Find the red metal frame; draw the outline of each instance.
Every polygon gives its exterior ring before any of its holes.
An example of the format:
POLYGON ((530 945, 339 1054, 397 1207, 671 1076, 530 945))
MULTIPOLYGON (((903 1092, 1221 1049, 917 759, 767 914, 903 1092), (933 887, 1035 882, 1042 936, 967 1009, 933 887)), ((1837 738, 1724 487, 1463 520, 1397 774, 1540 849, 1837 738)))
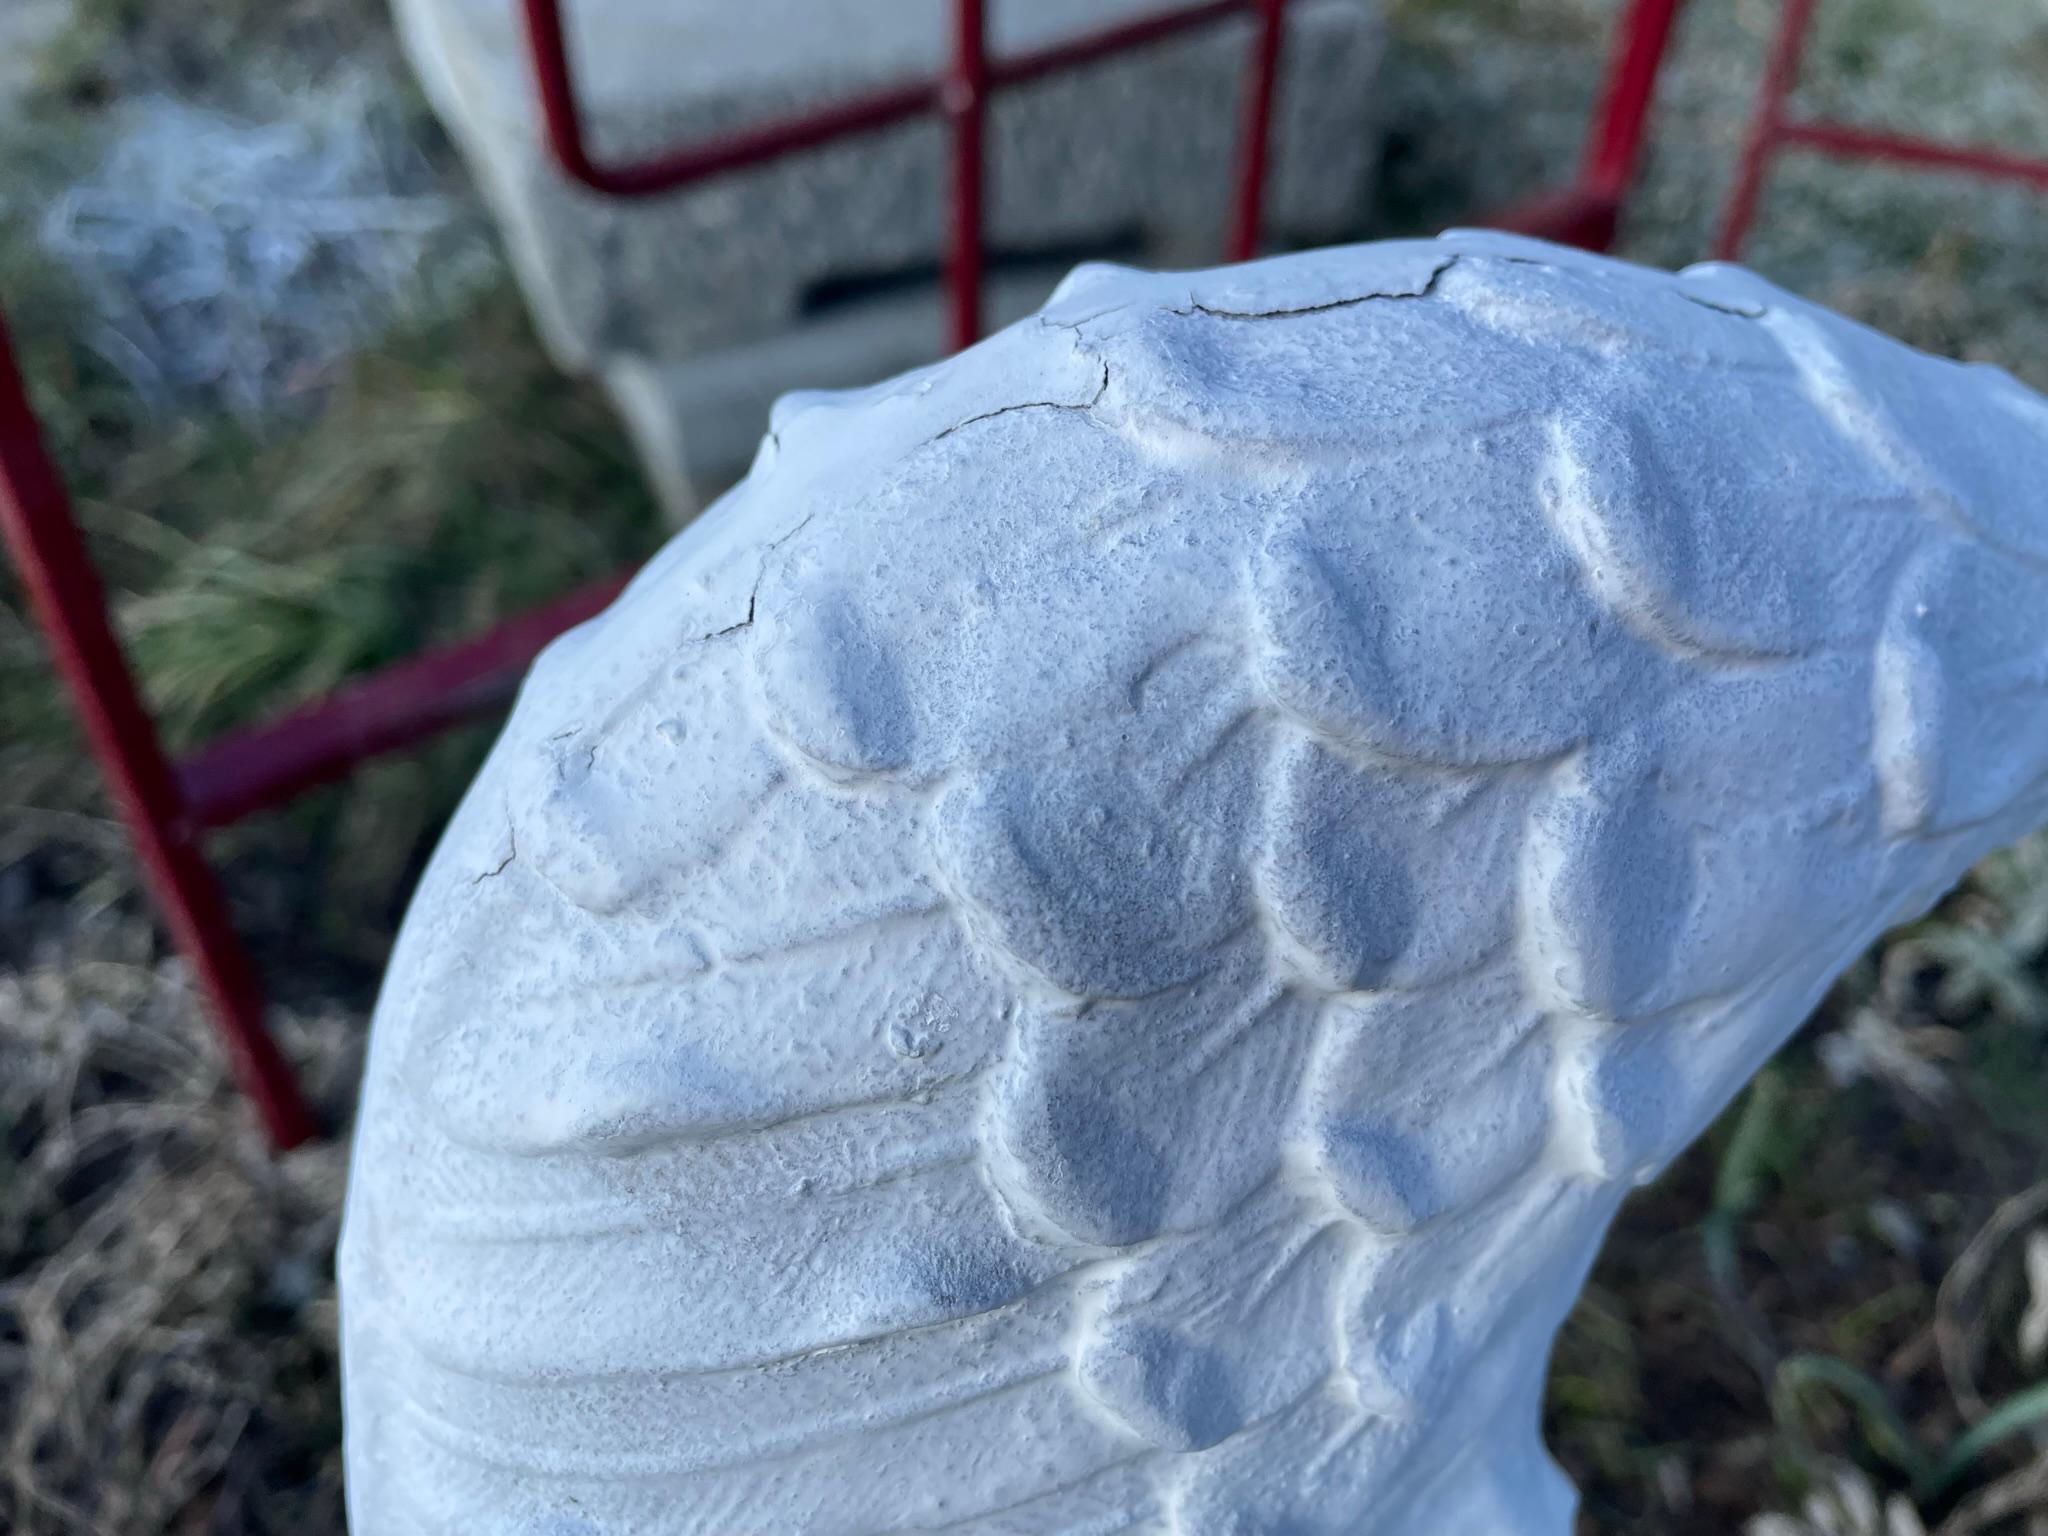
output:
POLYGON ((2023 182, 2048 192, 2048 159, 2015 155, 1995 147, 1962 145, 1792 116, 1786 104, 1795 87, 1819 0, 1784 0, 1735 177, 1714 238, 1713 253, 1717 259, 1736 260, 1757 216, 1769 164, 1786 147, 1802 148, 1842 158, 1872 160, 2023 182))
POLYGON ((1248 64, 1231 221, 1226 243, 1228 260, 1246 260, 1256 253, 1269 160, 1270 126, 1288 0, 1215 0, 1145 16, 1030 52, 992 58, 987 52, 986 0, 952 0, 953 32, 951 64, 942 76, 896 85, 835 105, 666 152, 654 158, 615 166, 600 163, 589 146, 559 0, 521 0, 545 130, 554 159, 565 174, 594 193, 621 198, 647 197, 841 138, 936 113, 950 125, 951 180, 946 271, 948 334, 954 349, 969 345, 980 336, 987 101, 991 91, 1136 49, 1248 11, 1258 19, 1248 64))
POLYGON ((253 967, 229 920, 221 891, 196 841, 197 831, 110 624, 99 579, 78 531, 65 487, 42 442, 4 325, 0 323, 0 527, 37 619, 49 639, 53 661, 77 708, 85 733, 134 840, 145 880, 174 938, 218 1016, 237 1077, 260 1110, 267 1130, 280 1148, 297 1144, 313 1131, 313 1118, 287 1065, 264 1026, 261 992, 253 967))
MULTIPOLYGON (((503 706, 536 653, 554 636, 602 609, 625 579, 604 580, 475 638, 382 670, 274 721, 235 733, 174 764, 165 752, 109 622, 104 596, 0 325, 0 529, 140 856, 147 885, 216 1013, 238 1077, 279 1149, 313 1135, 316 1122, 265 1027, 260 986, 199 843, 200 835, 344 776, 361 762, 503 706)), ((588 151, 557 0, 523 0, 544 126, 562 173, 601 196, 639 198, 922 114, 937 113, 950 124, 952 185, 947 270, 949 334, 962 347, 979 335, 987 94, 1240 13, 1254 16, 1226 246, 1230 259, 1249 259, 1258 245, 1287 0, 1215 0, 1132 21, 1023 55, 987 55, 984 0, 954 0, 954 49, 948 73, 627 165, 603 166, 588 151)), ((1571 187, 1490 222, 1598 248, 1608 244, 1638 162, 1654 83, 1681 0, 1629 0, 1580 173, 1571 187)))
POLYGON ((341 687, 308 706, 256 727, 230 733, 175 764, 175 776, 189 822, 199 829, 219 828, 290 801, 308 790, 346 776, 358 764, 509 705, 529 664, 553 638, 602 611, 625 585, 629 575, 620 574, 585 585, 562 598, 496 626, 475 640, 429 651, 341 687))
POLYGON ((986 18, 983 0, 956 0, 953 71, 937 87, 936 100, 950 127, 952 214, 947 263, 948 335, 955 349, 970 345, 981 335, 985 166, 985 130, 990 72, 986 44, 986 18))
POLYGON ((1684 0, 1627 0, 1615 37, 1603 85, 1575 178, 1569 185, 1504 210, 1485 221, 1494 227, 1596 250, 1607 250, 1615 240, 1620 213, 1639 171, 1655 89, 1684 0))

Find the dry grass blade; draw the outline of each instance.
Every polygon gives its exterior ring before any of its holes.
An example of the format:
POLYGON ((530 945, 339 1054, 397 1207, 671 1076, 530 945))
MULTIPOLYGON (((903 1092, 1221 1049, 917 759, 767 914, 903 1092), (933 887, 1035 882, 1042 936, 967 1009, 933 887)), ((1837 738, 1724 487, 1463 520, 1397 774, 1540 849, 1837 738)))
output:
POLYGON ((2048 1180, 2027 1189, 2000 1204, 1950 1268, 1937 1293, 1935 1334, 1950 1392, 1965 1420, 1975 1423, 1989 1410, 1975 1379, 1985 1331, 1974 1325, 1982 1289, 1995 1261, 2011 1241, 2048 1215, 2048 1180))
POLYGON ((1976 1536, 2015 1516, 2037 1514, 2048 1508, 2048 1455, 2043 1455, 2028 1466, 1996 1482, 1964 1503, 1937 1530, 1934 1536, 1976 1536))
POLYGON ((2037 1369, 2048 1360, 2048 1226, 2029 1232, 2024 1253, 2028 1292, 2028 1301, 2020 1322, 2017 1341, 2021 1364, 2028 1369, 2037 1369))
MULTIPOLYGON (((156 960, 148 926, 117 911, 52 940, 22 976, 0 978, 0 1275, 0 1526, 16 1536, 209 1530, 313 1536, 342 1530, 334 1423, 336 1352, 330 1267, 345 1153, 330 1143, 274 1164, 265 1154, 180 965, 156 960)), ((332 1102, 346 1095, 359 1026, 341 1013, 280 1018, 281 1035, 318 1093, 332 1102)))

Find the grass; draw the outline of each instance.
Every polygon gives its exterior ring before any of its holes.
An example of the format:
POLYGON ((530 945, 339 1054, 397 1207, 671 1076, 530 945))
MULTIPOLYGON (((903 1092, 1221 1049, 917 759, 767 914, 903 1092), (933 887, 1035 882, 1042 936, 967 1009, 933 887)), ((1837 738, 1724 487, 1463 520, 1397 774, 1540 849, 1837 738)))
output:
MULTIPOLYGON (((23 351, 132 658, 174 751, 324 691, 342 679, 476 629, 644 555, 661 524, 608 414, 592 394, 562 379, 539 354, 515 295, 501 284, 454 312, 414 326, 348 366, 310 415, 254 428, 233 418, 140 419, 94 403, 108 383, 53 335, 26 334, 23 351)), ((476 762, 483 741, 471 731, 299 805, 259 830, 224 837, 220 846, 250 877, 233 883, 257 932, 276 931, 279 970, 309 963, 331 980, 330 957, 354 963, 356 996, 381 959, 404 885, 476 762)), ((0 803, 75 815, 96 813, 98 786, 79 775, 72 718, 50 688, 43 650, 10 589, 0 587, 0 709, 11 726, 0 746, 0 803)), ((79 849, 26 832, 0 838, 0 855, 77 867, 79 849)))
POLYGON ((151 0, 74 0, 71 22, 39 59, 43 111, 70 105, 83 111, 121 97, 162 90, 212 105, 238 106, 266 81, 324 67, 352 53, 389 50, 387 14, 377 0, 179 0, 173 5, 151 0))
MULTIPOLYGON (((116 910, 69 922, 58 947, 0 983, 0 1405, 0 1523, 19 1536, 205 1531, 310 1536, 341 1531, 336 1319, 330 1271, 346 1152, 334 1143, 273 1162, 252 1139, 215 1044, 176 963, 160 957, 148 926, 116 910)), ((356 1021, 331 1010, 283 1013, 279 1032, 315 1095, 331 1103, 344 1098, 355 1067, 356 1021)))
MULTIPOLYGON (((2048 841, 1991 859, 1927 922, 1890 938, 1843 979, 1816 1019, 1708 1136, 1628 1205, 1553 1363, 1547 1433, 1585 1493, 1585 1536, 1723 1536, 1774 1510, 1755 1536, 2041 1536, 2048 1528, 2048 1408, 2022 1319, 2042 1307, 2024 1257, 2048 1209, 2048 841)), ((338 59, 390 59, 374 0, 83 0, 78 25, 50 56, 34 125, 0 131, 0 292, 148 693, 181 746, 570 586, 650 548, 659 523, 607 411, 547 366, 502 275, 424 306, 373 350, 324 367, 260 421, 197 398, 150 403, 92 345, 86 294, 38 255, 23 208, 88 168, 121 101, 164 90, 228 111, 259 111, 278 80, 315 80, 338 59)), ((345 1152, 331 1143, 273 1163, 262 1155, 178 962, 165 954, 13 587, 0 577, 0 1335, 0 1528, 20 1534, 341 1531, 331 1253, 345 1152)), ((1766 273, 1936 351, 1997 360, 2048 386, 2048 212, 2028 198, 1937 180, 1791 163, 1776 177, 1753 257, 1766 273)), ((326 1106, 349 1103, 367 996, 412 877, 483 744, 471 731, 219 840, 234 904, 280 996, 279 1034, 326 1106)), ((1395 0, 1381 228, 1425 228, 1568 168, 1610 6, 1603 0, 1395 0)), ((1810 105, 1846 116, 2021 144, 2048 138, 2048 13, 1973 7, 1950 56, 1927 48, 1936 0, 1827 0, 1808 87, 1810 105)), ((1698 0, 1682 38, 1627 253, 1671 265, 1698 254, 1722 187, 1773 8, 1766 0, 1698 0)), ((463 184, 415 103, 401 103, 451 198, 463 184)))
MULTIPOLYGON (((592 392, 561 377, 541 354, 516 295, 502 278, 444 313, 422 316, 323 379, 306 408, 255 424, 230 413, 149 411, 97 355, 79 343, 81 303, 55 272, 19 254, 8 270, 22 364, 110 593, 118 625, 170 747, 180 750, 431 643, 456 638, 645 555, 661 524, 610 415, 592 392)), ((470 732, 295 808, 259 832, 223 839, 231 858, 250 864, 256 927, 318 941, 286 944, 283 962, 317 947, 371 969, 380 961, 401 889, 474 764, 482 742, 470 732)), ((96 814, 98 786, 78 774, 75 728, 9 577, 0 577, 1 802, 36 811, 19 835, 0 832, 0 860, 26 857, 75 869, 80 849, 36 833, 54 815, 96 814)))
POLYGON ((1585 1486, 1594 1530, 1722 1531, 1761 1502, 1791 1505, 1838 1482, 1847 1466, 1949 1535, 2007 1527, 1975 1522, 1970 1499, 2042 1480, 2029 1434, 2048 1421, 2038 1370, 2018 1350, 2019 1320, 2027 1305, 2019 1240, 2048 1213, 2048 1162, 2042 1113, 2048 1050, 2038 984, 2048 952, 2039 927, 2048 878, 2048 838, 1991 860, 1928 921, 1893 936, 1842 982, 1807 1033, 1761 1076, 1718 1127, 1627 1209, 1578 1314, 1560 1342, 1552 1402, 1551 1438, 1585 1486))
MULTIPOLYGON (((0 1156, 0 1529, 23 1536, 190 1531, 341 1532, 337 1349, 331 1267, 346 1147, 329 1143, 273 1163, 255 1139, 206 1019, 138 899, 125 841, 108 816, 9 574, 0 583, 0 1156)), ((644 554, 661 526, 609 413, 548 365, 503 274, 403 323, 372 351, 330 367, 269 417, 255 421, 201 397, 151 403, 94 346, 87 296, 36 250, 29 219, 0 222, 0 278, 18 351, 143 684, 174 748, 286 706, 421 645, 457 636, 644 554)), ((368 996, 406 890, 482 750, 487 729, 452 736, 216 842, 235 905, 280 998, 275 1027, 318 1102, 345 1121, 368 996)), ((221 77, 218 60, 236 56, 259 79, 268 55, 317 76, 319 52, 359 51, 376 12, 354 0, 272 8, 92 0, 50 61, 37 110, 0 145, 0 185, 22 206, 89 167, 124 96, 173 89, 235 111, 253 88, 221 77)), ((445 147, 427 146, 458 187, 445 147)))

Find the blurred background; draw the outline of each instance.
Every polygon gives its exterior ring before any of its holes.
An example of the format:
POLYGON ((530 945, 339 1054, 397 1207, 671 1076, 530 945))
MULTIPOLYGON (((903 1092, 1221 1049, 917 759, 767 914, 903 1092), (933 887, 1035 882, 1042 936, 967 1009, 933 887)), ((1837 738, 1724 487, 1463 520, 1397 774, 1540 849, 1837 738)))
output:
MULTIPOLYGON (((0 0, 0 305, 147 698, 177 750, 638 560, 743 468, 775 389, 876 378, 940 349, 940 130, 913 125, 623 210, 567 191, 546 166, 508 4, 399 0, 401 34, 381 0, 0 0)), ((1933 916, 1868 955, 1709 1137, 1628 1206, 1553 1363, 1548 1436, 1584 1493, 1583 1533, 1784 1536, 2048 1535, 2048 839, 1993 858, 1933 916)), ((343 1530, 332 1264, 346 1137, 270 1156, 187 974, 157 924, 12 573, 0 574, 0 1531, 337 1534, 343 1530)), ((1577 160, 1617 10, 1613 0, 1343 0, 1283 56, 1269 244, 1431 232, 1567 180, 1577 160)), ((989 317, 1019 314, 1081 256, 1166 264, 1214 260, 1226 206, 1241 32, 1171 43, 999 107, 991 126, 989 317)), ((412 882, 491 734, 471 726, 212 839, 235 919, 271 987, 273 1027, 320 1109, 345 1125, 374 985, 412 882)), ((1788 155, 1771 177, 1745 258, 1773 280, 1936 353, 1991 361, 2048 388, 2048 197, 2023 186, 1788 155)), ((842 48, 800 0, 734 8, 661 0, 573 0, 600 150, 640 152, 940 62, 940 14, 842 48)), ((2048 153, 2048 0, 1822 0, 1795 105, 1862 126, 2048 153)), ((1706 255, 1780 6, 1776 0, 1691 0, 1669 58, 1618 253, 1668 267, 1706 255)), ((1122 5, 993 3, 994 46, 1029 46, 1122 5)))

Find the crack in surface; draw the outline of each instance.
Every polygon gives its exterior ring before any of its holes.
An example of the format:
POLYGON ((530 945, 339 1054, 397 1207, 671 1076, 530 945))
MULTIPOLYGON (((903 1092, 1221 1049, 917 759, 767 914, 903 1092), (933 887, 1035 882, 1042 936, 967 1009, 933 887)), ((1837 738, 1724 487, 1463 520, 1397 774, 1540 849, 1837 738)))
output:
POLYGON ((1700 307, 1737 317, 1754 320, 1762 319, 1768 312, 1768 306, 1758 303, 1729 298, 1725 299, 1682 288, 1677 289, 1679 297, 1700 307))
POLYGON ((474 876, 470 883, 474 885, 501 875, 518 856, 516 839, 509 823, 507 827, 507 840, 510 851, 495 867, 483 871, 474 876))
POLYGON ((1083 327, 1093 322, 1124 311, 1133 307, 1133 302, 1128 300, 1119 302, 1071 319, 1058 319, 1041 312, 1037 318, 1042 327, 1069 331, 1079 335, 1083 334, 1083 327))
POLYGON ((762 552, 761 564, 749 593, 746 613, 742 618, 721 628, 691 637, 684 644, 701 644, 725 637, 750 627, 755 621, 760 590, 766 576, 769 557, 803 531, 817 516, 815 511, 808 514, 793 527, 765 547, 762 552))
POLYGON ((758 598, 759 578, 754 589, 750 592, 746 615, 741 619, 720 629, 706 633, 698 638, 700 642, 712 640, 726 636, 751 626, 754 622, 758 598))
POLYGON ((1246 321, 1288 318, 1342 309, 1376 301, 1418 299, 1432 296, 1441 277, 1460 260, 1460 253, 1451 253, 1437 262, 1419 287, 1406 289, 1384 289, 1320 303, 1282 309, 1241 311, 1217 308, 1192 299, 1188 307, 1172 309, 1172 313, 1185 316, 1199 313, 1213 318, 1246 321))
POLYGON ((1107 361, 1101 361, 1102 375, 1094 394, 1088 400, 1081 402, 1069 402, 1045 400, 1021 402, 1004 406, 972 416, 943 429, 928 441, 937 442, 973 424, 1014 412, 1037 409, 1048 409, 1085 412, 1091 410, 1102 400, 1110 385, 1110 369, 1107 361))

